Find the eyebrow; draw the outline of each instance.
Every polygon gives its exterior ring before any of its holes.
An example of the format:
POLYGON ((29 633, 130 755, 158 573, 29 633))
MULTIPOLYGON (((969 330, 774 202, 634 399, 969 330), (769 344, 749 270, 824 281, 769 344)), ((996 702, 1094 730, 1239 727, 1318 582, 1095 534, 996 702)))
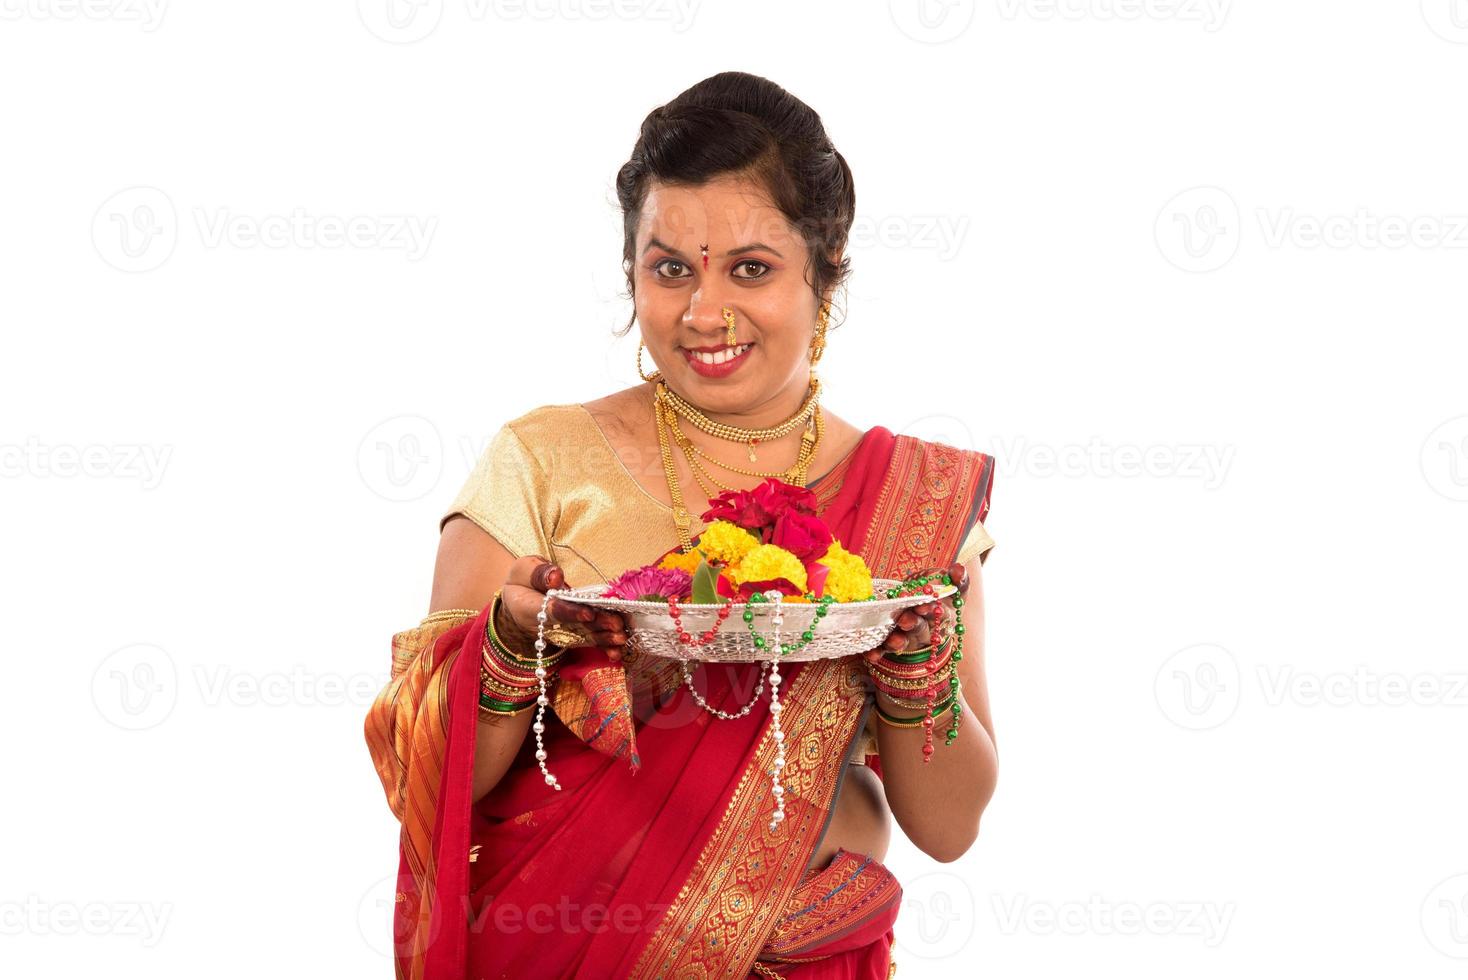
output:
MULTIPOLYGON (((770 252, 783 259, 784 255, 772 247, 760 242, 756 242, 725 251, 724 257, 730 257, 761 250, 770 252)), ((659 248, 681 258, 687 259, 682 253, 656 238, 652 238, 642 251, 645 253, 654 248, 659 248)))

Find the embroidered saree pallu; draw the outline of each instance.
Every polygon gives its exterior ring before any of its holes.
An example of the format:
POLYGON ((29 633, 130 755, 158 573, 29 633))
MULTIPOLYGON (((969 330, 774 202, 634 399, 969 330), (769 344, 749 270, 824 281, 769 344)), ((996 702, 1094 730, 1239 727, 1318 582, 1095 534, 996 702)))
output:
MULTIPOLYGON (((394 941, 399 978, 607 978, 886 977, 901 888, 881 862, 842 849, 825 868, 808 868, 827 826, 845 762, 858 747, 871 699, 860 656, 784 664, 785 820, 771 828, 770 777, 776 752, 766 698, 732 721, 714 717, 693 701, 675 661, 638 654, 614 665, 594 646, 566 652, 553 693, 543 741, 561 790, 546 785, 528 737, 502 780, 477 803, 471 799, 480 656, 487 609, 439 614, 393 638, 394 676, 369 711, 365 734, 390 805, 402 824, 394 941)), ((993 458, 873 428, 863 437, 842 480, 815 488, 821 517, 879 576, 893 578, 952 561, 966 532, 986 515, 993 458)), ((732 714, 748 703, 763 663, 700 664, 695 680, 709 705, 732 714)))

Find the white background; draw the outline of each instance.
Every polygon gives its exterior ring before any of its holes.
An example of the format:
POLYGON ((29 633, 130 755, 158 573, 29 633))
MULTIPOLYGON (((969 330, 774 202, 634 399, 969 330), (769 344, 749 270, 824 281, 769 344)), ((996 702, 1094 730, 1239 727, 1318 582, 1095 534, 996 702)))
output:
POLYGON ((934 864, 898 838, 888 860, 905 884, 898 977, 1461 975, 1468 957, 1464 613, 1468 535, 1468 344, 1465 317, 1468 2, 1106 0, 811 4, 430 0, 389 22, 385 4, 0 1, 0 264, 5 380, 0 392, 6 771, 0 922, 6 975, 32 977, 391 976, 386 933, 397 837, 361 735, 362 717, 389 668, 389 636, 425 614, 438 519, 498 424, 540 404, 585 401, 633 383, 634 339, 610 335, 627 317, 612 180, 648 111, 707 74, 734 68, 768 76, 816 107, 857 176, 858 213, 847 321, 832 332, 821 374, 838 415, 996 454, 986 644, 1002 774, 978 844, 957 864, 934 864), (326 248, 315 233, 354 218, 358 238, 326 248))

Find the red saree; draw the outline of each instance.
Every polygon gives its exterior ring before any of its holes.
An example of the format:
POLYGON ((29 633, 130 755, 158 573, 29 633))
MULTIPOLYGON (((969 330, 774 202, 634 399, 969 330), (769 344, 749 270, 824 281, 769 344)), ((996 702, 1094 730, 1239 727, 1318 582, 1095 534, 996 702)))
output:
MULTIPOLYGON (((743 719, 717 720, 692 701, 673 662, 638 656, 616 666, 590 646, 567 654, 546 720, 547 766, 562 784, 560 792, 544 784, 529 737, 501 782, 477 804, 471 801, 480 647, 487 609, 439 618, 394 637, 394 678, 368 713, 367 739, 391 806, 403 824, 395 921, 396 963, 399 978, 777 977, 886 979, 901 887, 882 863, 841 849, 826 868, 806 869, 826 829, 845 761, 854 748, 871 701, 859 657, 783 666, 786 820, 771 832, 773 745, 767 693, 743 719)), ((895 577, 951 562, 968 527, 986 515, 994 459, 875 427, 837 468, 813 486, 823 518, 846 547, 863 555, 875 576, 895 577)), ((735 712, 748 701, 756 681, 754 664, 697 667, 694 679, 710 705, 735 712)))

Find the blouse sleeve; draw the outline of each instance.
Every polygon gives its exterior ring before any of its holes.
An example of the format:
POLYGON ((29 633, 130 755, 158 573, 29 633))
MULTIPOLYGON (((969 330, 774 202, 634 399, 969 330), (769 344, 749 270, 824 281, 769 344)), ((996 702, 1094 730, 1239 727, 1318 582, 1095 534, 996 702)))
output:
POLYGON ((522 439, 507 423, 498 430, 440 522, 440 532, 451 516, 462 514, 499 541, 516 558, 531 554, 553 557, 549 541, 554 521, 550 506, 551 494, 546 473, 522 439))
POLYGON ((977 556, 984 563, 995 542, 982 524, 988 513, 995 462, 993 457, 987 454, 980 454, 982 470, 966 524, 967 529, 955 559, 964 565, 977 556))

